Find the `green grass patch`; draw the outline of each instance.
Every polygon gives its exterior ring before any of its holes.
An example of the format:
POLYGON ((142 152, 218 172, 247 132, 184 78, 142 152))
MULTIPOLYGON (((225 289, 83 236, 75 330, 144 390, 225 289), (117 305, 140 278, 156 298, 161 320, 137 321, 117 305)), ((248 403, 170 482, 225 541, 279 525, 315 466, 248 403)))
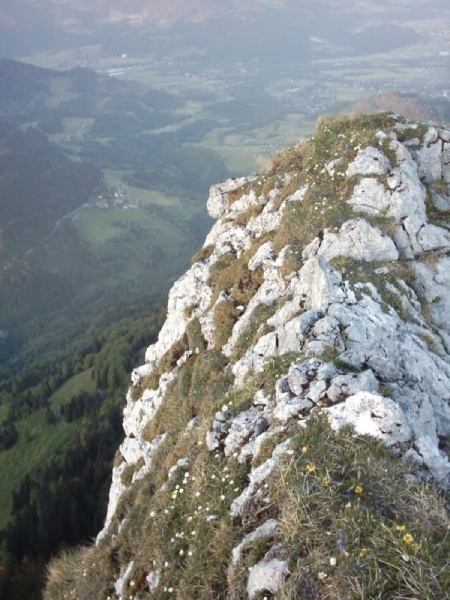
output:
POLYGON ((19 436, 17 443, 11 448, 1 453, 1 465, 2 485, 0 489, 0 528, 5 527, 9 520, 10 511, 12 507, 12 493, 18 483, 27 475, 32 476, 43 464, 47 464, 60 453, 62 448, 72 439, 79 427, 76 423, 68 424, 62 421, 52 426, 48 425, 45 415, 45 410, 39 410, 26 419, 23 419, 15 423, 19 436))
POLYGON ((83 390, 89 393, 95 392, 95 380, 92 376, 93 369, 89 368, 73 376, 61 385, 49 398, 49 403, 52 410, 58 412, 61 406, 73 396, 76 395, 83 390))
POLYGON ((417 480, 405 477, 410 471, 409 466, 391 455, 380 443, 371 438, 356 436, 347 428, 336 434, 330 428, 325 418, 315 418, 295 436, 290 455, 284 460, 272 482, 271 497, 280 510, 279 519, 282 525, 281 542, 290 555, 290 577, 277 595, 279 599, 308 598, 335 600, 345 598, 443 598, 447 597, 450 581, 447 559, 450 550, 449 519, 445 506, 449 499, 435 488, 417 480))

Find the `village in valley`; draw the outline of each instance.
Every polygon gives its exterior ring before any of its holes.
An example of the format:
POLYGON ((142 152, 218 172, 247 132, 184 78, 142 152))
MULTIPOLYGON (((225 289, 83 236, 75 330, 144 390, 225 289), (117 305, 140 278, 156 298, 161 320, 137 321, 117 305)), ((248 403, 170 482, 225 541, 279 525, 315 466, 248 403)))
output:
POLYGON ((98 195, 95 201, 89 203, 85 203, 82 207, 95 207, 103 210, 114 207, 121 208, 124 210, 142 208, 142 201, 134 199, 130 196, 126 187, 119 181, 115 186, 110 188, 103 194, 98 195))

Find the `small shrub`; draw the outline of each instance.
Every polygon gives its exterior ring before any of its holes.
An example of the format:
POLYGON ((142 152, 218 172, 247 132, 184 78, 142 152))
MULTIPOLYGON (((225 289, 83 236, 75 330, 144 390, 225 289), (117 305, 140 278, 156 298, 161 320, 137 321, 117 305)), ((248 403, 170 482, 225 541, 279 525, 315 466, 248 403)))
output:
POLYGON ((63 598, 74 600, 81 598, 106 598, 115 594, 113 584, 114 580, 115 566, 107 550, 97 546, 92 547, 66 551, 50 562, 47 573, 47 584, 44 594, 44 600, 59 600, 63 598))
POLYGON ((234 325, 238 319, 239 313, 233 300, 226 300, 216 304, 214 311, 214 344, 216 349, 220 349, 229 339, 234 325))
POLYGON ((195 318, 188 323, 186 330, 186 335, 187 337, 189 350, 193 352, 201 351, 205 350, 207 345, 202 330, 200 322, 198 318, 195 318))
POLYGON ((254 272, 249 270, 247 265, 242 256, 239 260, 227 255, 215 264, 212 270, 209 283, 214 289, 212 300, 213 305, 221 292, 229 292, 237 304, 247 304, 259 288, 264 278, 263 269, 256 269, 254 272))
POLYGON ((258 216, 262 211, 265 205, 261 204, 256 204, 251 206, 246 210, 240 213, 235 217, 234 221, 234 225, 238 227, 246 227, 249 222, 251 218, 258 216))
POLYGON ((424 263, 433 270, 439 262, 439 255, 434 251, 430 251, 424 253, 420 255, 419 260, 424 263))
POLYGON ((213 254, 215 246, 213 245, 209 245, 201 248, 192 258, 191 263, 192 265, 198 262, 202 262, 206 260, 213 254))
POLYGON ((169 372, 176 366, 177 362, 183 355, 188 349, 188 339, 185 333, 180 339, 176 341, 173 345, 161 358, 158 364, 158 369, 162 372, 169 372))
POLYGON ((416 138, 422 140, 424 136, 427 132, 429 128, 428 124, 422 123, 414 127, 413 126, 407 127, 397 131, 397 140, 402 143, 416 138))
POLYGON ((440 357, 440 353, 435 339, 432 334, 425 331, 423 331, 418 334, 421 339, 427 344, 428 348, 430 351, 440 357))
POLYGON ((293 172, 298 173, 304 169, 305 157, 308 151, 308 147, 307 142, 302 142, 295 146, 292 146, 282 150, 279 154, 277 154, 273 160, 272 167, 268 174, 289 173, 293 172))

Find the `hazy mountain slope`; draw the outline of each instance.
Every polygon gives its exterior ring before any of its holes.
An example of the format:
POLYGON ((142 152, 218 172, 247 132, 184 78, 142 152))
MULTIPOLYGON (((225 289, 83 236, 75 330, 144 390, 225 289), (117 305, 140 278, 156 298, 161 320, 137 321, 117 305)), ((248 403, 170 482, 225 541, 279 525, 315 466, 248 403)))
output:
MULTIPOLYGON (((46 17, 51 23, 69 31, 82 33, 94 24, 128 22, 133 25, 152 24, 173 24, 179 22, 197 22, 225 16, 231 13, 237 15, 254 13, 269 9, 284 9, 299 8, 307 14, 320 8, 334 9, 360 15, 379 16, 387 13, 411 8, 410 4, 401 0, 394 2, 358 2, 354 0, 326 0, 313 6, 304 0, 232 0, 171 0, 167 2, 161 2, 157 0, 133 0, 125 3, 121 0, 102 0, 62 3, 55 0, 23 0, 0 9, 0 26, 17 30, 30 28, 33 23, 37 24, 46 17)), ((443 0, 425 0, 416 3, 414 8, 425 11, 436 10, 445 5, 443 0)))
POLYGON ((384 115, 321 120, 313 138, 281 154, 267 173, 214 185, 207 204, 211 215, 217 220, 189 271, 171 288, 167 318, 156 343, 147 349, 146 364, 134 371, 124 414, 125 439, 116 458, 106 524, 93 547, 64 555, 51 566, 46 600, 87 596, 99 598, 258 598, 446 597, 450 582, 447 566, 449 517, 445 504, 449 487, 450 377, 448 310, 450 132, 384 115))
POLYGON ((431 120, 437 116, 434 111, 420 103, 420 98, 410 98, 401 96, 392 91, 386 91, 386 92, 365 98, 354 104, 343 112, 353 114, 369 114, 379 112, 392 112, 401 115, 410 120, 423 121, 431 120))
POLYGON ((79 315, 111 302, 111 290, 115 289, 114 300, 167 289, 169 281, 186 268, 188 257, 202 242, 209 223, 201 204, 212 182, 229 175, 230 171, 210 148, 191 147, 189 130, 162 132, 158 129, 185 122, 191 115, 177 113, 187 102, 183 98, 133 82, 122 81, 79 68, 61 72, 3 59, 0 64, 0 300, 2 305, 0 351, 4 369, 32 332, 31 322, 56 310, 79 315))
POLYGON ((175 0, 163 3, 156 0, 135 0, 125 3, 121 0, 100 0, 86 2, 66 3, 62 7, 60 2, 54 2, 50 0, 27 0, 9 7, 2 8, 0 15, 0 24, 6 27, 19 29, 29 27, 33 18, 42 13, 49 15, 54 24, 61 26, 69 30, 76 31, 90 22, 99 22, 116 23, 122 21, 127 21, 135 25, 147 22, 154 24, 171 24, 181 21, 201 21, 212 17, 216 18, 237 10, 242 10, 251 12, 273 6, 278 7, 289 5, 288 0, 257 0, 253 3, 246 0, 191 0, 187 1, 175 0))

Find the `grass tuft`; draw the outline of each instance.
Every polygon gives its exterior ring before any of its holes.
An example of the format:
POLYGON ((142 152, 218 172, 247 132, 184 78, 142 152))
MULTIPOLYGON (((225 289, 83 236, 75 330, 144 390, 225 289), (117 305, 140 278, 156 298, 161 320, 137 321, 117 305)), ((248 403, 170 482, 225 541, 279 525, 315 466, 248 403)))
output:
POLYGON ((447 499, 433 487, 421 483, 411 475, 407 465, 394 457, 376 440, 354 435, 350 429, 342 429, 338 434, 331 430, 324 416, 314 418, 294 438, 289 455, 283 462, 271 486, 271 494, 280 510, 282 545, 287 548, 291 557, 291 575, 277 599, 312 598, 319 600, 339 600, 343 598, 380 599, 446 598, 450 587, 450 573, 447 560, 450 549, 450 521, 445 506, 447 499))

